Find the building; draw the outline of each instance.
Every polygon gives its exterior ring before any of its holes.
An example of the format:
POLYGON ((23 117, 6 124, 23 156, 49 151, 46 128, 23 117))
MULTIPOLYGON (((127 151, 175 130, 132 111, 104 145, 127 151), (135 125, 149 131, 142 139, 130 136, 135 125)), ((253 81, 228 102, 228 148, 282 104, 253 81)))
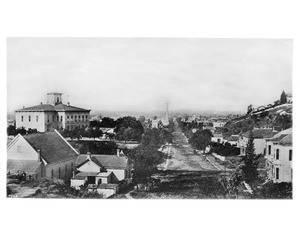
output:
POLYGON ((96 191, 99 193, 104 195, 104 197, 108 197, 118 192, 120 182, 125 180, 127 183, 131 182, 131 176, 132 168, 127 157, 123 153, 118 150, 117 155, 92 155, 89 153, 85 155, 79 155, 76 161, 76 166, 77 172, 71 180, 71 186, 79 190, 81 186, 86 186, 89 191, 96 191))
POLYGON ((221 134, 215 134, 217 133, 213 134, 213 137, 211 139, 212 142, 221 143, 223 143, 223 135, 221 134))
MULTIPOLYGON (((256 155, 261 154, 265 155, 266 153, 266 139, 269 138, 273 137, 276 133, 279 133, 271 128, 254 128, 252 131, 253 137, 254 141, 253 139, 256 155)), ((250 131, 247 131, 247 132, 240 135, 239 138, 238 142, 238 146, 240 149, 240 155, 245 155, 247 144, 249 140, 250 135, 250 131)))
POLYGON ((292 164, 292 158, 293 152, 292 143, 292 128, 285 130, 280 132, 271 138, 267 139, 266 146, 266 150, 267 150, 265 158, 266 158, 266 166, 268 174, 268 178, 274 182, 292 182, 293 169, 292 164))
POLYGON ((225 144, 226 142, 232 145, 237 146, 239 139, 239 135, 232 135, 225 140, 224 139, 225 144))
POLYGON ((23 127, 26 129, 37 129, 37 131, 42 132, 50 131, 55 129, 60 130, 64 129, 71 130, 78 128, 83 128, 88 126, 89 122, 89 116, 90 110, 80 108, 72 106, 68 103, 67 105, 62 103, 61 93, 47 93, 47 104, 42 104, 17 110, 15 112, 16 128, 23 127))
POLYGON ((293 103, 293 100, 292 93, 288 93, 286 94, 287 102, 288 103, 293 103))
POLYGON ((59 133, 56 129, 55 131, 42 133, 36 133, 22 136, 20 133, 8 144, 7 151, 7 173, 15 175, 25 174, 29 178, 40 180, 43 179, 68 179, 72 177, 72 173, 75 168, 75 163, 78 153, 59 133))

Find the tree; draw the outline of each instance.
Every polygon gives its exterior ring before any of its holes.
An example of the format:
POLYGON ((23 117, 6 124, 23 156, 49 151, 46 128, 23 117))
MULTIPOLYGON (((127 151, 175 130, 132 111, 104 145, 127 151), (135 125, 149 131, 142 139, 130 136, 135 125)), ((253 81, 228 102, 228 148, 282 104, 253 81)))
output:
POLYGON ((280 104, 284 104, 287 103, 287 97, 285 91, 282 91, 282 93, 280 97, 280 104))
POLYGON ((133 140, 140 141, 144 132, 144 129, 140 121, 133 117, 127 116, 128 117, 123 117, 118 119, 116 122, 117 125, 116 126, 115 131, 116 135, 116 139, 121 140, 125 140, 125 141, 129 140, 133 140))
POLYGON ((155 148, 152 146, 145 146, 141 145, 141 146, 131 150, 128 155, 130 159, 134 162, 134 169, 133 182, 136 183, 143 183, 148 181, 148 180, 151 176, 153 174, 157 171, 157 165, 161 164, 167 156, 161 152, 160 152, 155 148))
POLYGON ((213 136, 210 130, 206 129, 204 130, 199 130, 195 132, 189 140, 189 142, 192 146, 194 148, 200 150, 205 150, 205 149, 209 144, 211 141, 211 137, 213 136))
POLYGON ((260 157, 255 154, 254 140, 252 131, 250 131, 250 134, 246 149, 245 153, 244 162, 244 163, 241 168, 244 180, 251 186, 258 178, 258 169, 257 171, 258 165, 258 158, 260 157))
POLYGON ((107 117, 103 117, 102 121, 100 123, 100 127, 113 128, 116 126, 116 122, 113 118, 107 117))
POLYGON ((247 108, 247 114, 251 113, 253 110, 253 106, 250 104, 247 108))
POLYGON ((12 136, 18 135, 17 134, 17 133, 16 129, 14 125, 9 125, 7 128, 7 135, 12 136))

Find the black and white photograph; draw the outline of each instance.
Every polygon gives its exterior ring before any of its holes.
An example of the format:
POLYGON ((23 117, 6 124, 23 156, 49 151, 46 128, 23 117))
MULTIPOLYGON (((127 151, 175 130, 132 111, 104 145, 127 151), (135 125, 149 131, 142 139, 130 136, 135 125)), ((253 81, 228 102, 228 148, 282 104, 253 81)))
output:
POLYGON ((107 237, 156 237, 211 236, 223 237, 298 236, 299 190, 299 98, 300 56, 299 3, 295 0, 209 0, 126 0, 105 1, 101 0, 54 0, 50 1, 32 0, 0 0, 0 211, 1 236, 18 237, 49 237, 58 236, 87 237, 100 235, 107 237))
POLYGON ((293 125, 292 62, 293 43, 290 39, 150 38, 7 38, 7 97, 7 198, 46 198, 153 199, 292 199, 293 167, 293 125))

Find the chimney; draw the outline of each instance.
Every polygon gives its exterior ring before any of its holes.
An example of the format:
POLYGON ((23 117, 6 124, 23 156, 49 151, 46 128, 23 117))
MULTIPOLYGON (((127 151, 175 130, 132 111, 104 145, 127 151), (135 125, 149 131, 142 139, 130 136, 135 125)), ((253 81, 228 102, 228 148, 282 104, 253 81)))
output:
POLYGON ((87 160, 91 160, 91 153, 89 152, 87 152, 87 160))
POLYGON ((120 149, 117 149, 117 155, 119 158, 120 154, 120 149))
POLYGON ((42 162, 40 161, 42 161, 41 156, 41 151, 39 150, 37 150, 38 154, 38 161, 42 162))
POLYGON ((67 105, 70 106, 70 102, 68 102, 67 105))
POLYGON ((40 106, 41 105, 44 103, 40 102, 40 106))

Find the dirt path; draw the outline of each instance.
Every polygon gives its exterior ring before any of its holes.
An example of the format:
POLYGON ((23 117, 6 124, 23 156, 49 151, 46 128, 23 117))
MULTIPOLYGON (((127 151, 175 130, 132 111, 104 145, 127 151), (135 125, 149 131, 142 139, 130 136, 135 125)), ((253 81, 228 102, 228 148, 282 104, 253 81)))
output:
POLYGON ((214 157, 210 155, 195 154, 194 149, 190 145, 187 138, 182 131, 177 127, 173 135, 173 144, 164 147, 162 151, 166 153, 170 156, 165 162, 157 167, 161 170, 167 170, 190 171, 216 171, 223 170, 224 167, 216 162, 214 162, 214 157))

